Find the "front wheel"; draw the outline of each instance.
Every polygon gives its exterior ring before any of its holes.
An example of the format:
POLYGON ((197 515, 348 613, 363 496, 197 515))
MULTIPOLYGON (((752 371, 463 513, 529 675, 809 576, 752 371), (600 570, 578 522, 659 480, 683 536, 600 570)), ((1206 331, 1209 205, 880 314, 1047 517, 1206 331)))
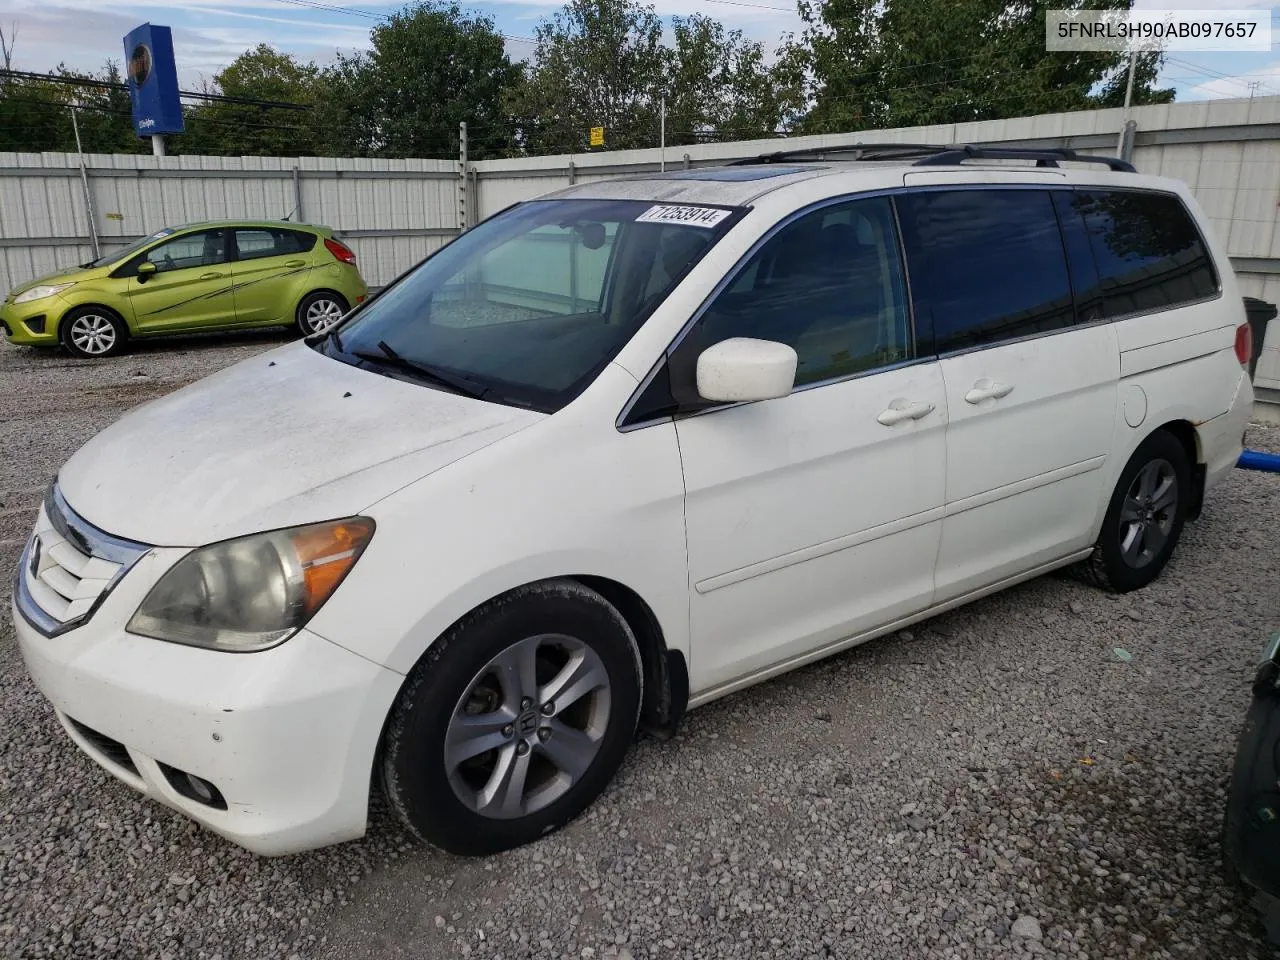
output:
POLYGON ((344 298, 332 291, 315 291, 303 298, 296 311, 296 324, 303 337, 326 332, 338 323, 350 309, 344 298))
POLYGON ((599 594, 576 582, 556 580, 522 587, 473 611, 436 642, 410 674, 391 715, 383 743, 382 778, 390 803, 417 838, 456 854, 490 854, 528 843, 566 824, 596 799, 616 773, 635 734, 641 698, 640 656, 633 633, 621 614, 599 594))
POLYGON ((1079 565, 1078 571, 1084 579, 1104 589, 1119 593, 1140 589, 1155 580, 1167 563, 1180 537, 1191 498, 1191 474, 1189 458, 1181 442, 1168 432, 1158 431, 1143 441, 1126 465, 1113 493, 1093 554, 1079 565))
POLYGON ((62 318, 59 327, 59 338, 64 348, 72 355, 81 358, 96 359, 110 356, 122 350, 127 334, 125 326, 115 314, 101 307, 90 306, 74 309, 62 318))

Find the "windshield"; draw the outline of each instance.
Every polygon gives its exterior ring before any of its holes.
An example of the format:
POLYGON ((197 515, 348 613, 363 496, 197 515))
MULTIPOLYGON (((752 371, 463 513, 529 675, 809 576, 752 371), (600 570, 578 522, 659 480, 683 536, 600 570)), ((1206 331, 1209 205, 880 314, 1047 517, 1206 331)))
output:
POLYGON ((334 358, 405 376, 437 389, 452 389, 495 401, 553 412, 578 395, 613 358, 679 280, 734 222, 736 212, 724 208, 657 205, 647 201, 551 200, 523 203, 469 230, 378 296, 317 348, 334 358))
POLYGON ((85 264, 83 268, 99 267, 106 266, 126 259, 150 244, 174 233, 175 228, 165 228, 155 233, 138 240, 125 247, 105 254, 98 259, 85 264))

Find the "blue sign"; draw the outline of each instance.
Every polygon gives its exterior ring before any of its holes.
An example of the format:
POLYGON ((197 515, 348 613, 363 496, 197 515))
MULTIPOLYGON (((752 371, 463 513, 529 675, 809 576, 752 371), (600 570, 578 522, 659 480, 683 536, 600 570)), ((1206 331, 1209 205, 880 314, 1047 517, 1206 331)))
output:
POLYGON ((184 133, 185 125, 180 100, 171 30, 165 26, 154 26, 148 23, 135 28, 124 39, 125 61, 132 106, 132 115, 135 132, 140 137, 162 134, 184 133))

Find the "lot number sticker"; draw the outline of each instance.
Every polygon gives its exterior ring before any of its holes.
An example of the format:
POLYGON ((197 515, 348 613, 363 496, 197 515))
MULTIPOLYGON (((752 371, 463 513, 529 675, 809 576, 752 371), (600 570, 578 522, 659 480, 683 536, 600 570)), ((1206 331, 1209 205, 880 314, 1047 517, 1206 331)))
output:
POLYGON ((635 222, 677 224, 681 224, 711 229, 729 215, 730 211, 710 207, 667 205, 655 205, 636 218, 635 222))

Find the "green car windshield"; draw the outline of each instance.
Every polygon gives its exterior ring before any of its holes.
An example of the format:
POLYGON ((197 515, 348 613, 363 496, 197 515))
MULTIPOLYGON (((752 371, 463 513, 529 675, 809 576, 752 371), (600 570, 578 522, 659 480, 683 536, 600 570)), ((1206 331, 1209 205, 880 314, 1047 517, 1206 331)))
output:
POLYGON ((107 266, 125 260, 149 245, 176 232, 175 228, 165 228, 155 233, 138 240, 121 249, 109 252, 96 260, 84 265, 84 269, 107 266))
POLYGON ((646 201, 576 200, 534 201, 518 205, 468 231, 393 284, 315 348, 334 358, 420 382, 424 385, 549 412, 559 409, 582 391, 617 354, 685 274, 728 230, 740 212, 722 207, 661 205, 646 201))

